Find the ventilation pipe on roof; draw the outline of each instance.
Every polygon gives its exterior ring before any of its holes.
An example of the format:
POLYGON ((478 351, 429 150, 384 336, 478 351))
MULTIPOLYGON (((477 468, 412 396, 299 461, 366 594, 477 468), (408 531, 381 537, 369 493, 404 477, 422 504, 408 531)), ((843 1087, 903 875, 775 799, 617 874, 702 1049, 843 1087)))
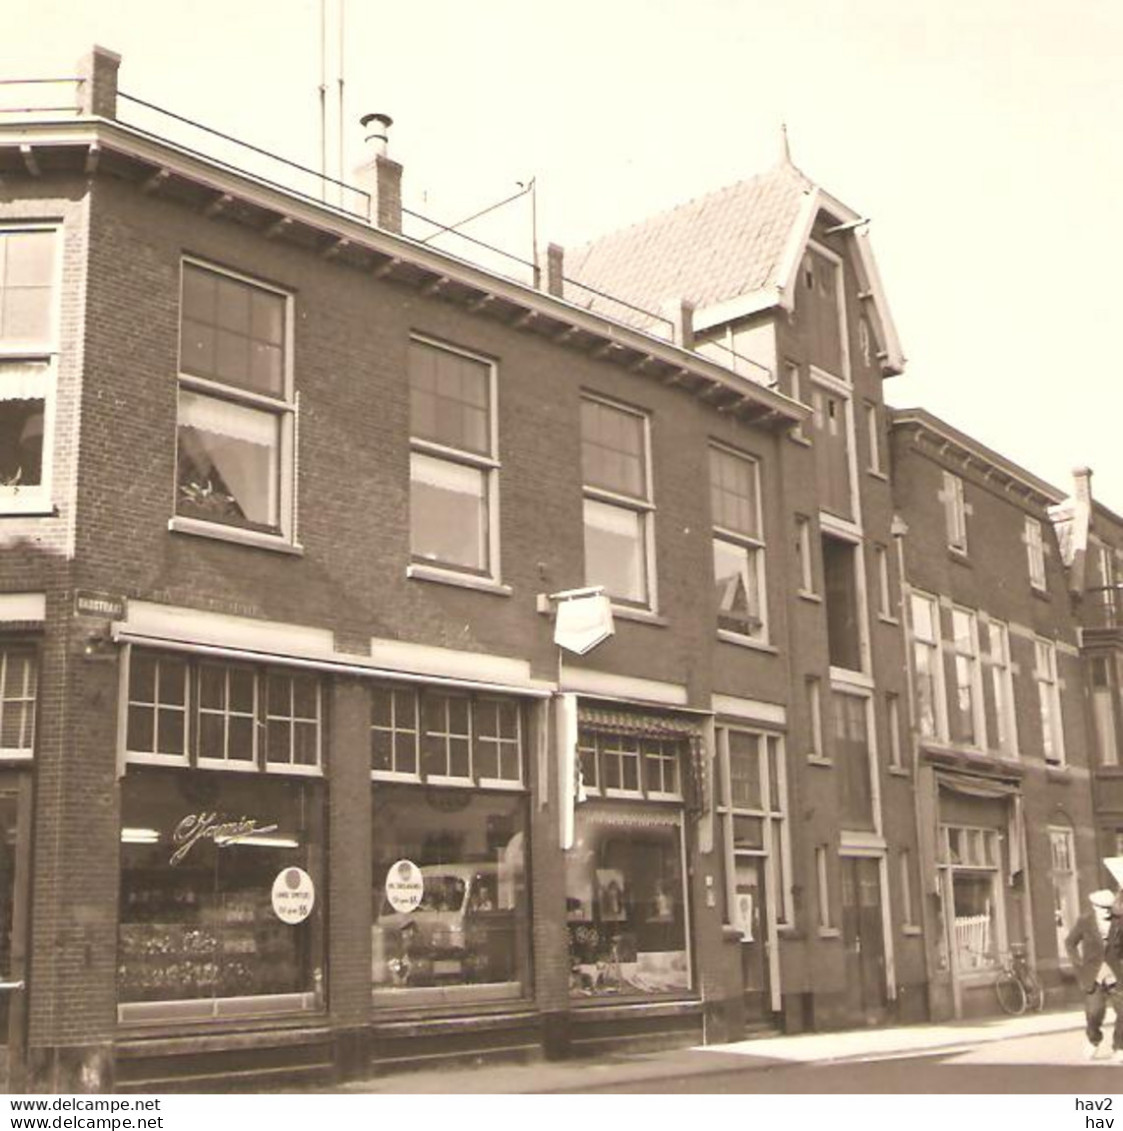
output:
POLYGON ((359 186, 370 198, 368 217, 378 228, 397 233, 401 233, 402 217, 401 184, 402 166, 388 157, 388 140, 392 117, 381 113, 363 115, 359 122, 364 128, 370 157, 355 173, 359 186))

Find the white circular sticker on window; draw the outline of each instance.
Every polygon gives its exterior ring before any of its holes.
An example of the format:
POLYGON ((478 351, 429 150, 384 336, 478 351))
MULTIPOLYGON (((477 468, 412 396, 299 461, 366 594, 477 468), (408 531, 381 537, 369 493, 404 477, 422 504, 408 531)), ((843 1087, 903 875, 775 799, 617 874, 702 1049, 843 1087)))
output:
POLYGON ((289 867, 280 872, 273 883, 272 894, 272 903, 273 909, 278 918, 287 924, 296 924, 302 922, 311 914, 315 900, 314 884, 309 874, 299 867, 289 867))
POLYGON ((402 859, 393 864, 387 872, 385 884, 386 898, 393 910, 402 913, 413 912, 420 903, 423 895, 424 881, 420 868, 410 860, 402 859))

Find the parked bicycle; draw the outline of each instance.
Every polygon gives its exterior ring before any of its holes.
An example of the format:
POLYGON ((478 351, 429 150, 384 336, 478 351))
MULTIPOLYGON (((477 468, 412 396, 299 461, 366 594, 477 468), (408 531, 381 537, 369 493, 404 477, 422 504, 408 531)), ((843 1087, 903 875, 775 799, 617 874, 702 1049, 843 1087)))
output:
POLYGON ((1004 958, 1003 967, 995 984, 995 989, 999 1004, 1003 1011, 1011 1015, 1020 1015, 1028 1011, 1040 1011, 1044 1004, 1044 992, 1030 964, 1024 945, 1015 944, 1004 958))

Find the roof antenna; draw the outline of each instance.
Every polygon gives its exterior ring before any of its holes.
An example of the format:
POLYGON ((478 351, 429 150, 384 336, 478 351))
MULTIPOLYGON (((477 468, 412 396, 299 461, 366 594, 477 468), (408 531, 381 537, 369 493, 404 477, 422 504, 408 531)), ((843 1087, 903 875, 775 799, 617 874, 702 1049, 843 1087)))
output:
POLYGON ((788 129, 786 121, 782 121, 780 126, 781 134, 781 164, 793 165, 791 156, 788 129))

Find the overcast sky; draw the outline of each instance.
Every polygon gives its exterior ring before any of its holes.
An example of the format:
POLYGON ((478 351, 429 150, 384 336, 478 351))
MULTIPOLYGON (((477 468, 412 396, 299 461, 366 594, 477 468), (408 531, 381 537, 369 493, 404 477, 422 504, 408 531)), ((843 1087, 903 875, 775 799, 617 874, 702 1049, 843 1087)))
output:
MULTIPOLYGON (((1123 2, 1110 0, 567 0, 563 5, 513 0, 415 0, 414 4, 346 1, 344 64, 345 173, 362 157, 358 115, 377 109, 395 117, 391 151, 404 165, 405 205, 450 222, 517 191, 517 182, 537 177, 539 239, 572 245, 751 175, 775 162, 786 120, 794 160, 814 181, 872 220, 871 236, 909 367, 886 385, 890 403, 923 406, 1066 490, 1074 465, 1093 466, 1096 496, 1123 513, 1123 404, 1117 360, 1120 234, 1109 218, 1123 175, 1123 2)), ((39 0, 5 22, 0 77, 66 74, 93 41, 122 53, 121 89, 309 164, 319 164, 320 0, 113 0, 39 0)), ((531 225, 527 198, 475 231, 529 257, 531 225)), ((330 151, 336 153, 339 0, 329 0, 330 151)))

